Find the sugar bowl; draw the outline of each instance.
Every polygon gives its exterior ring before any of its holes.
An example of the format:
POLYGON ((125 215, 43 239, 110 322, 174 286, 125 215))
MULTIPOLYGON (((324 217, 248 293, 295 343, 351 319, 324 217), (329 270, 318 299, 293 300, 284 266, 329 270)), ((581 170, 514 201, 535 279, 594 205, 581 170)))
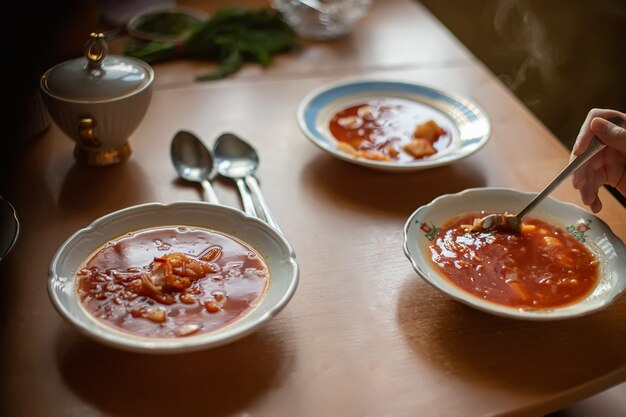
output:
POLYGON ((122 162, 129 158, 131 152, 128 138, 141 122, 148 108, 151 97, 154 72, 148 64, 132 58, 112 55, 108 57, 108 47, 102 33, 92 33, 85 46, 85 57, 63 62, 51 68, 42 75, 40 84, 44 100, 53 119, 63 132, 75 142, 74 154, 77 160, 93 166, 105 166, 122 162))

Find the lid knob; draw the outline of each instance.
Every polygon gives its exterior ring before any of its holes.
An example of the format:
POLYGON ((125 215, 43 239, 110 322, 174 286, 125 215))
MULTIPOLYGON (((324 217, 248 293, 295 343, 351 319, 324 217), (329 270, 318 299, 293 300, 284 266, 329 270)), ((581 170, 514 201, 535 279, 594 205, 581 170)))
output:
POLYGON ((98 33, 92 32, 85 46, 84 52, 88 62, 87 70, 91 73, 102 71, 103 60, 108 55, 108 46, 104 38, 104 33, 98 33))

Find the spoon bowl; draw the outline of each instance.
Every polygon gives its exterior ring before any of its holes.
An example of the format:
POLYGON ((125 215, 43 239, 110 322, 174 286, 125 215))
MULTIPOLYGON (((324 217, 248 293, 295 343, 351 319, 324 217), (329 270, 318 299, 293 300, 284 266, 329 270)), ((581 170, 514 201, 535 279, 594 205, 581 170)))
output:
POLYGON ((223 133, 217 140, 215 144, 214 151, 216 160, 217 170, 221 175, 231 178, 242 178, 255 172, 259 164, 259 158, 255 149, 250 145, 235 135, 230 133, 223 133))
POLYGON ((214 152, 217 170, 220 175, 235 182, 239 190, 242 201, 244 212, 250 216, 257 217, 257 213, 252 196, 244 178, 254 172, 258 163, 258 156, 251 146, 242 142, 239 138, 230 133, 226 133, 219 136, 214 145, 214 152))
POLYGON ((205 191, 206 199, 212 203, 219 203, 217 196, 210 183, 216 174, 213 162, 213 156, 211 152, 195 134, 182 130, 176 133, 172 141, 170 149, 171 158, 174 166, 181 178, 191 182, 200 183, 205 191))

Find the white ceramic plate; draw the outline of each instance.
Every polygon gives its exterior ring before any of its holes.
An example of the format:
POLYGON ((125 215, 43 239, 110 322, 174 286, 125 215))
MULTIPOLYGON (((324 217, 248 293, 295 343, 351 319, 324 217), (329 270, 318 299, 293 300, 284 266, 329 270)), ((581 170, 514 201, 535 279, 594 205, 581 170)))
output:
POLYGON ((499 212, 507 211, 514 213, 523 208, 535 195, 509 189, 487 188, 468 189, 458 194, 445 195, 437 198, 430 203, 417 209, 407 220, 404 230, 404 251, 417 273, 427 282, 456 300, 490 313, 521 319, 536 320, 548 320, 568 318, 585 315, 606 307, 614 301, 626 289, 626 248, 624 244, 601 219, 572 204, 562 202, 549 198, 543 202, 532 212, 530 216, 567 230, 586 246, 600 263, 600 276, 596 286, 587 297, 575 303, 558 308, 544 309, 523 309, 496 304, 475 296, 463 290, 444 278, 432 263, 428 249, 433 237, 433 231, 450 219, 463 213, 484 211, 499 212))
POLYGON ((54 257, 51 265, 48 286, 50 298, 60 314, 84 334, 102 343, 129 351, 153 353, 168 353, 192 351, 226 344, 249 334, 278 313, 288 303, 296 288, 299 277, 299 271, 294 252, 286 239, 259 219, 250 217, 238 210, 229 207, 199 202, 180 202, 171 204, 149 203, 128 208, 103 216, 71 236, 60 248, 54 257), (164 225, 180 225, 197 226, 222 232, 237 238, 253 247, 263 258, 269 268, 270 282, 265 294, 260 303, 244 316, 224 327, 208 333, 177 338, 152 338, 137 336, 121 331, 98 320, 85 310, 76 294, 75 275, 84 261, 97 249, 107 242, 132 231, 164 225))
POLYGON ((485 145, 490 135, 490 122, 484 111, 476 104, 466 99, 427 87, 415 84, 387 81, 365 80, 339 83, 324 87, 309 94, 300 103, 297 114, 299 126, 304 133, 316 146, 340 159, 374 169, 389 171, 412 171, 445 165, 472 154, 485 145), (337 149, 337 142, 329 130, 329 122, 335 113, 351 105, 370 99, 379 99, 381 98, 403 99, 411 101, 423 109, 425 114, 432 115, 438 120, 446 121, 445 125, 451 127, 451 143, 447 148, 434 155, 410 162, 378 161, 355 157, 337 149))

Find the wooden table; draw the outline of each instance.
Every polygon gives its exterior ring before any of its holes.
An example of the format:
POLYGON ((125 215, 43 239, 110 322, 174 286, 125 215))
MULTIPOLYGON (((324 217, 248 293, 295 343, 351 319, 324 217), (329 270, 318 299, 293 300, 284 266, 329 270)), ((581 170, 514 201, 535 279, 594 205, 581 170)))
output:
MULTIPOLYGON (((308 43, 299 54, 279 57, 266 72, 251 64, 231 79, 212 83, 191 83, 192 75, 210 69, 208 63, 176 62, 156 66, 157 82, 149 112, 131 139, 134 154, 125 165, 92 170, 74 163, 71 143, 55 125, 15 156, 11 179, 3 178, 0 193, 15 204, 22 226, 19 242, 0 266, 2 334, 2 392, 0 414, 6 416, 140 416, 173 415, 292 416, 541 415, 577 401, 626 380, 626 297, 602 312, 574 320, 548 323, 520 322, 484 314, 449 299, 419 279, 402 253, 402 227, 412 211, 437 196, 473 187, 500 186, 536 192, 564 166, 569 154, 550 132, 437 22, 421 5, 405 0, 379 1, 350 37, 336 42, 308 43), (262 161, 258 175, 266 198, 284 232, 295 249, 301 269, 301 282, 292 301, 278 316, 253 335, 218 349, 173 356, 147 356, 114 350, 86 339, 60 318, 49 302, 46 289, 47 269, 54 253, 69 235, 107 212, 150 201, 199 200, 199 190, 177 180, 168 154, 171 137, 181 127, 199 133, 208 144, 222 131, 235 131, 260 149, 262 161), (384 174, 343 162, 319 151, 300 133, 295 116, 296 106, 308 92, 325 84, 352 77, 398 80, 428 85, 473 99, 487 111, 494 127, 491 140, 482 151, 453 165, 409 174, 384 174)), ((607 192, 601 192, 605 207, 600 215, 622 240, 626 237, 624 210, 607 192)), ((217 192, 226 205, 241 206, 232 183, 217 181, 217 192)), ((570 184, 563 184, 553 195, 561 200, 582 204, 570 184)))

